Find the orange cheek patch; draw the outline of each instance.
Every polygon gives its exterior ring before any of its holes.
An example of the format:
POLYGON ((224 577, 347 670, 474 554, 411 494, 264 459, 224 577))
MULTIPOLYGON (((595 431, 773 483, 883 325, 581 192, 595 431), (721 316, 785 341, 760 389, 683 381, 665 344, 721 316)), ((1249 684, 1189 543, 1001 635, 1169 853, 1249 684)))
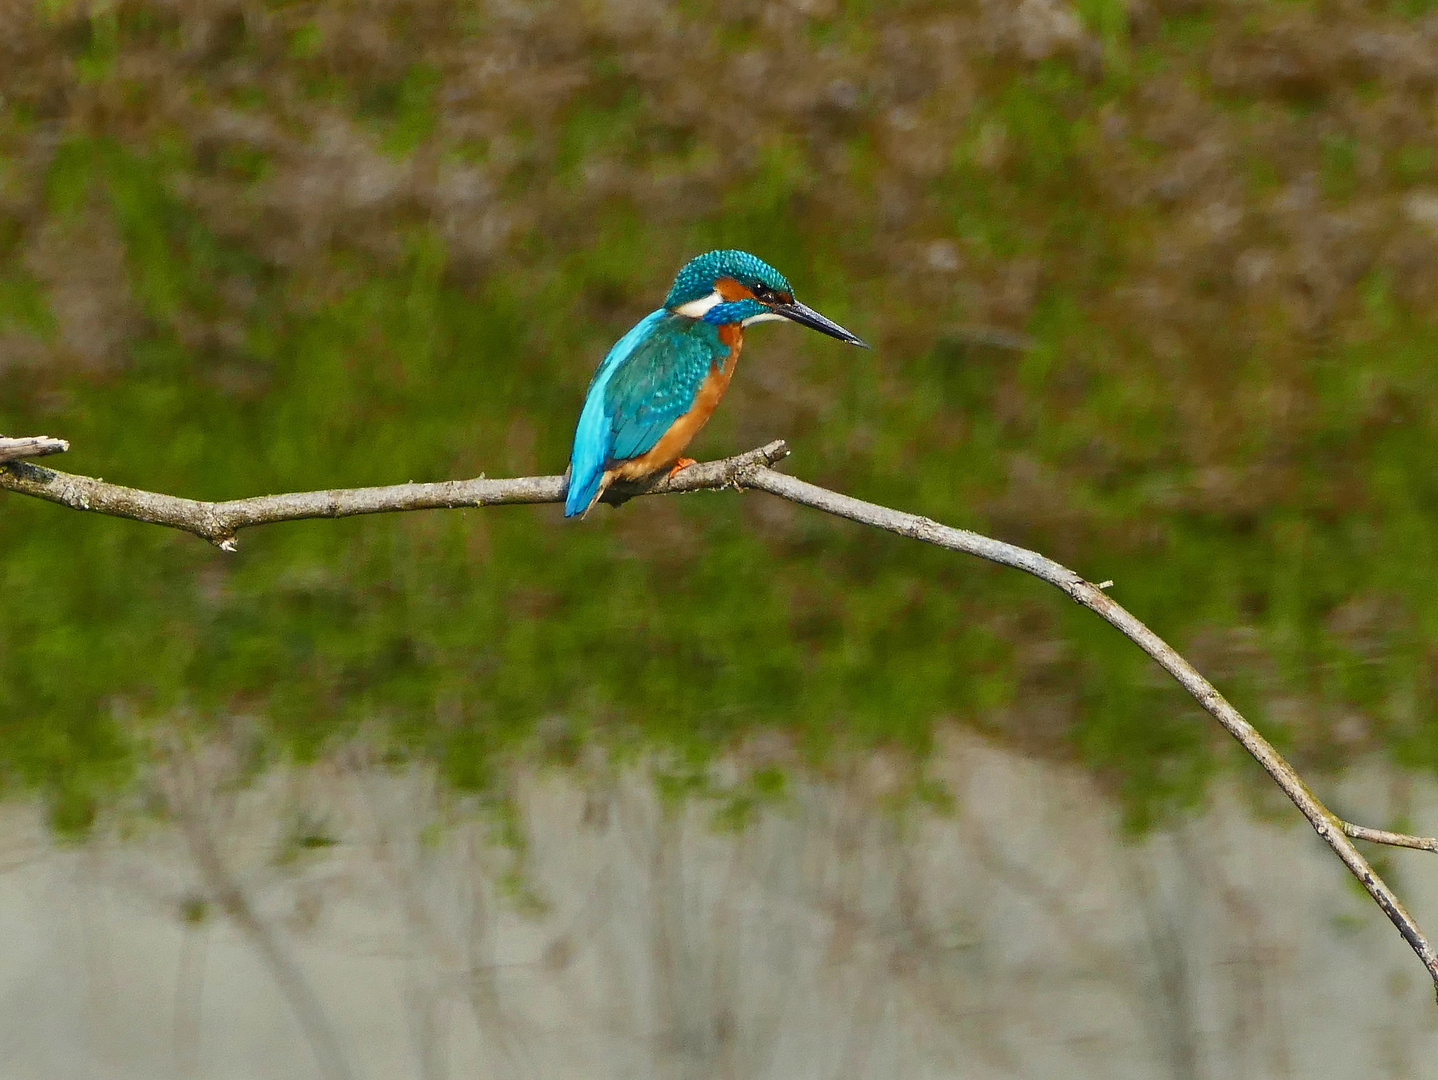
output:
POLYGON ((750 289, 731 277, 725 277, 717 278, 713 286, 726 303, 744 299, 754 299, 754 295, 750 289))

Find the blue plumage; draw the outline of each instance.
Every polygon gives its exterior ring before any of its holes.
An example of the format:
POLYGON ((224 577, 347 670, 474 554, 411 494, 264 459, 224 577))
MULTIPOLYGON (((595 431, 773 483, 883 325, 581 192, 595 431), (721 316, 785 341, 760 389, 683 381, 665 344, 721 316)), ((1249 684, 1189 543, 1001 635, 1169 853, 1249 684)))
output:
POLYGON ((584 514, 614 478, 636 478, 674 463, 687 442, 705 422, 725 390, 742 342, 744 324, 763 319, 780 318, 794 321, 853 344, 864 344, 855 336, 795 300, 789 282, 769 265, 744 251, 713 251, 689 261, 680 271, 663 307, 642 319, 611 348, 592 378, 575 432, 564 515, 584 514))
POLYGON ((577 427, 572 452, 565 515, 572 516, 583 512, 598 494, 605 466, 610 456, 611 426, 612 418, 605 407, 605 392, 615 370, 641 342, 651 326, 666 314, 662 309, 652 313, 638 323, 613 346, 596 371, 589 386, 577 427))
POLYGON ((720 342, 716 325, 659 309, 644 318, 612 347, 591 381, 575 436, 565 514, 571 517, 586 510, 598 493, 605 469, 614 463, 640 457, 652 448, 678 417, 687 412, 712 365, 722 366, 729 350, 720 342))
POLYGON ((620 364, 604 390, 605 410, 611 417, 610 457, 620 461, 639 457, 653 447, 674 422, 691 408, 700 386, 713 367, 722 370, 730 349, 721 342, 715 323, 699 322, 664 311, 635 349, 620 364))

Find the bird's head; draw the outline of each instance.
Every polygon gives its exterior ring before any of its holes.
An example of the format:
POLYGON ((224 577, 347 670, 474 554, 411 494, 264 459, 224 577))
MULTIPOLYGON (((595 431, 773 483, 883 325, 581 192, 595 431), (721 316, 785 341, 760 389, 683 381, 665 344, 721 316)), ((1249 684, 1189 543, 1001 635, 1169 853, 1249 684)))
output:
POLYGON ((665 302, 665 307, 677 314, 719 325, 749 325, 756 322, 783 319, 806 326, 843 341, 866 348, 866 344, 855 335, 795 299, 789 282, 775 269, 751 254, 736 250, 717 250, 695 257, 681 269, 665 302))

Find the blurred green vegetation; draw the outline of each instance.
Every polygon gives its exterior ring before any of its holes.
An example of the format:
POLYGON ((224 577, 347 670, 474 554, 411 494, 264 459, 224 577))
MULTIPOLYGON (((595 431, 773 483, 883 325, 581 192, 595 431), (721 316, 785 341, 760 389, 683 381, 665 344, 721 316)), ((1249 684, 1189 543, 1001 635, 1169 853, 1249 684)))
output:
MULTIPOLYGON (((269 52, 256 19, 214 29, 195 55, 183 11, 136 4, 35 16, 34 38, 69 55, 60 82, 106 106, 64 112, 22 87, 2 100, 0 177, 31 194, 0 214, 0 331, 51 363, 10 362, 0 400, 0 431, 70 438, 64 469, 197 498, 562 469, 586 379, 607 345, 662 296, 682 258, 716 245, 751 248, 792 277, 803 298, 876 343, 871 353, 768 327, 752 333, 735 393, 695 449, 716 457, 782 435, 794 444, 793 471, 853 494, 1037 547, 1093 578, 1116 578, 1114 596, 1196 660, 1258 725, 1305 763, 1331 767, 1375 749, 1408 767, 1437 768, 1438 539, 1433 322, 1379 257, 1357 271, 1317 333, 1279 302, 1238 292, 1232 267, 1199 249, 1176 271, 1191 324, 1150 325, 1133 296, 1184 224, 1163 198, 1126 199, 1122 168, 1163 170, 1177 152, 1125 116, 1171 83, 1186 85, 1205 118, 1238 125, 1230 179, 1255 200, 1306 175, 1326 209, 1432 182, 1432 154, 1421 133, 1395 132, 1386 166, 1368 170, 1364 138, 1338 115, 1204 75, 1227 16, 1189 7, 1136 35, 1123 4, 1089 0, 1078 11, 1090 47, 1037 58, 968 51, 968 108, 932 133, 943 159, 917 179, 923 219, 907 233, 885 221, 891 150, 866 121, 838 120, 821 133, 767 133, 743 159, 702 125, 669 125, 616 36, 555 45, 589 89, 539 122, 517 111, 502 134, 448 130, 450 68, 420 47, 442 32, 482 42, 493 32, 483 12, 448 7, 412 34, 397 29, 382 77, 325 59, 343 29, 281 14, 269 52), (526 214, 489 258, 458 257, 442 226, 403 203, 380 211, 387 249, 337 237, 297 269, 236 223, 279 168, 264 145, 204 138, 146 112, 168 80, 237 114, 302 115, 277 94, 344 118, 398 164, 435 157, 480 168, 509 154, 493 198, 526 214), (69 362, 49 271, 24 246, 58 234, 81 261, 98 220, 118 237, 130 306, 114 363, 69 362), (726 163, 716 196, 664 217, 620 186, 583 199, 603 175, 700 176, 726 163), (953 243, 957 272, 926 285, 891 270, 928 259, 913 235, 953 243), (982 306, 964 280, 1025 281, 1019 301, 982 306), (130 55, 194 60, 170 75, 139 75, 130 55), (203 180, 231 185, 233 219, 197 194, 203 180), (1262 141, 1263 123, 1294 133, 1299 149, 1262 141)), ((793 748, 781 761, 823 767, 842 753, 887 746, 922 760, 940 723, 964 723, 1036 752, 1085 761, 1113 784, 1137 824, 1196 799, 1230 750, 1192 704, 1116 632, 1029 579, 742 495, 639 501, 566 525, 552 506, 282 525, 245 533, 235 556, 165 531, 5 496, 0 508, 0 775, 11 790, 42 790, 61 829, 79 830, 127 784, 154 726, 254 723, 265 755, 306 757, 362 731, 399 756, 432 759, 459 789, 502 793, 505 765, 519 757, 658 751, 672 785, 701 786, 715 757, 769 731, 793 748)), ((807 49, 846 49, 884 71, 882 26, 925 17, 923 6, 864 4, 807 19, 807 49)), ((764 26, 747 14, 713 30, 717 64, 759 48, 764 26)), ((734 805, 775 797, 783 776, 764 760, 734 805)))

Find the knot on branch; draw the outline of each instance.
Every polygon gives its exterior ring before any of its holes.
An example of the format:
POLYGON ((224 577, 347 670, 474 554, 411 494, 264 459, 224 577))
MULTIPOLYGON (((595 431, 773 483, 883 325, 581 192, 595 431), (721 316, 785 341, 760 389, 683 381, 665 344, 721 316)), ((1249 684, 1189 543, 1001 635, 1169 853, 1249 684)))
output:
POLYGON ((744 453, 717 463, 725 467, 725 478, 721 487, 728 487, 742 490, 745 478, 758 468, 767 468, 788 456, 792 452, 785 440, 776 440, 755 450, 744 453))
POLYGON ((722 460, 693 464, 673 474, 659 473, 643 480, 616 482, 605 491, 600 501, 616 507, 639 495, 681 493, 699 490, 743 489, 746 485, 746 479, 759 469, 767 468, 790 454, 791 450, 784 440, 775 440, 762 447, 722 460))

